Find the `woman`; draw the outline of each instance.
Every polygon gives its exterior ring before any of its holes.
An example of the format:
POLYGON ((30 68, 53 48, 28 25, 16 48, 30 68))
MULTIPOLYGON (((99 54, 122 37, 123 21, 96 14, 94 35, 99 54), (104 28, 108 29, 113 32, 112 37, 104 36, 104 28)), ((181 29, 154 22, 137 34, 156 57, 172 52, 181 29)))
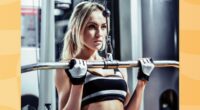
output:
POLYGON ((127 85, 127 74, 125 70, 121 69, 88 69, 86 64, 86 60, 93 61, 101 61, 105 59, 98 54, 98 50, 103 50, 105 46, 105 38, 107 34, 107 26, 106 19, 102 14, 105 9, 102 5, 94 2, 80 2, 75 8, 70 19, 69 24, 69 28, 64 39, 64 44, 62 56, 62 61, 71 60, 70 64, 71 66, 69 70, 57 69, 56 80, 56 87, 58 92, 59 100, 59 110, 138 110, 141 102, 143 92, 149 76, 154 67, 154 66, 149 59, 140 59, 141 68, 139 70, 138 79, 139 79, 134 93, 131 98, 127 85))

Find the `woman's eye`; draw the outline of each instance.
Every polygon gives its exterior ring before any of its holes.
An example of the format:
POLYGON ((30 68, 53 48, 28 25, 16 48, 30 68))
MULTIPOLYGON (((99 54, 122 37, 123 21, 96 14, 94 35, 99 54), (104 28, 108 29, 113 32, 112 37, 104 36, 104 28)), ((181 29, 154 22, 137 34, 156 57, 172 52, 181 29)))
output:
POLYGON ((89 25, 88 28, 91 29, 95 29, 95 25, 89 25))
POLYGON ((100 28, 105 29, 108 27, 105 25, 104 25, 100 28))

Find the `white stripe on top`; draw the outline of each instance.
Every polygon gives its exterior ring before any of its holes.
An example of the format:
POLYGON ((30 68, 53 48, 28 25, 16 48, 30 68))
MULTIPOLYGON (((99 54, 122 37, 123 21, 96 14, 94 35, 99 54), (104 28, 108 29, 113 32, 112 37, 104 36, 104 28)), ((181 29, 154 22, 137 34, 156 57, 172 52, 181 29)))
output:
POLYGON ((126 96, 127 92, 126 94, 126 91, 120 90, 102 90, 104 91, 99 91, 89 95, 83 98, 82 101, 84 101, 90 98, 91 98, 102 95, 114 94, 126 96))
MULTIPOLYGON (((94 75, 88 72, 85 80, 85 84, 91 81, 99 79, 106 79, 110 80, 108 79, 112 80, 116 80, 123 79, 122 77, 111 77, 113 76, 107 77, 94 75)), ((117 76, 117 75, 116 74, 116 76, 117 76)))

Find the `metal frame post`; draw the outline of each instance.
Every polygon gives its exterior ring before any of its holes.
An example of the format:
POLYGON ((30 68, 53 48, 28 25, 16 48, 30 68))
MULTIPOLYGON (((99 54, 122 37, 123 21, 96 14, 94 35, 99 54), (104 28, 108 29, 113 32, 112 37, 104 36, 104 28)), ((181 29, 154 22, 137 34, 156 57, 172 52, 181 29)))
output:
MULTIPOLYGON (((54 0, 42 0, 42 11, 41 30, 41 41, 40 58, 40 62, 54 62, 55 60, 55 29, 54 10, 54 0)), ((46 110, 44 109, 50 110, 48 109, 54 110, 56 109, 55 104, 56 101, 55 96, 55 90, 54 75, 55 71, 53 70, 44 71, 42 70, 40 74, 39 89, 39 110, 46 110), (42 74, 44 73, 49 73, 47 74, 42 74)))

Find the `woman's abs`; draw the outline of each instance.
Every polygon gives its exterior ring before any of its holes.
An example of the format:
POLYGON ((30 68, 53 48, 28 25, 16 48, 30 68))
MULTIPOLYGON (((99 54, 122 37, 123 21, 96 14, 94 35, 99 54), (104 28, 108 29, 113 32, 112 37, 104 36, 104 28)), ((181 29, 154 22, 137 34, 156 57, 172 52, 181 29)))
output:
POLYGON ((124 107, 122 102, 118 100, 105 100, 107 101, 102 101, 89 104, 90 105, 86 105, 81 109, 84 110, 124 110, 124 107))

